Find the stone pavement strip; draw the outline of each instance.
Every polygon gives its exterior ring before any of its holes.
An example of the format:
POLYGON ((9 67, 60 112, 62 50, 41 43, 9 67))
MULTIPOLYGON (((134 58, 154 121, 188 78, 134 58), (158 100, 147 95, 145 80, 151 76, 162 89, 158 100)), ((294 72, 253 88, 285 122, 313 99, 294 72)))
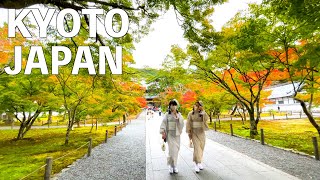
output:
POLYGON ((206 141, 206 145, 204 155, 204 160, 203 164, 205 169, 197 174, 194 170, 194 164, 192 161, 193 148, 189 148, 189 143, 187 135, 184 129, 184 132, 181 137, 181 146, 178 161, 179 174, 170 175, 168 171, 168 167, 166 163, 166 154, 168 150, 167 148, 165 152, 161 150, 162 140, 159 133, 159 129, 162 117, 156 115, 153 117, 147 117, 146 120, 146 164, 146 180, 162 180, 169 179, 178 180, 182 179, 195 180, 199 179, 208 180, 264 180, 289 180, 298 179, 298 178, 281 171, 229 148, 213 141, 207 138, 206 141))
POLYGON ((92 149, 91 157, 84 157, 78 160, 69 167, 65 169, 54 178, 52 179, 71 180, 96 180, 100 179, 107 180, 113 180, 134 179, 141 180, 146 178, 146 158, 145 126, 145 113, 141 113, 137 120, 133 120, 121 131, 117 133, 117 136, 110 138, 106 144, 102 144, 92 149))

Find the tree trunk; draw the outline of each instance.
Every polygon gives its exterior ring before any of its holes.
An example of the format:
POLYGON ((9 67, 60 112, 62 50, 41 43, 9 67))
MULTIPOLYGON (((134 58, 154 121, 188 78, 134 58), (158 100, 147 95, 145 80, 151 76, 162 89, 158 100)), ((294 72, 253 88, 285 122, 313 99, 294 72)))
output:
POLYGON ((68 145, 69 142, 69 138, 70 132, 72 129, 74 123, 75 117, 75 112, 73 112, 70 110, 68 110, 68 126, 66 134, 65 145, 68 145))
POLYGON ((308 108, 309 112, 312 112, 312 108, 313 98, 313 93, 311 93, 309 104, 308 108))
POLYGON ((249 115, 250 119, 250 137, 253 138, 254 138, 255 135, 258 135, 257 126, 254 115, 254 110, 248 110, 249 115))
POLYGON ((242 114, 243 112, 244 121, 246 121, 246 110, 244 106, 242 105, 241 104, 242 114))
POLYGON ((310 81, 311 85, 311 94, 310 92, 311 96, 310 94, 310 99, 308 108, 309 112, 312 112, 312 107, 314 95, 314 74, 312 70, 311 74, 310 79, 311 77, 310 81))
POLYGON ((67 111, 64 111, 63 119, 63 123, 65 121, 66 117, 67 111))
POLYGON ((24 116, 20 125, 19 131, 18 133, 17 140, 22 140, 25 135, 31 128, 36 119, 39 115, 41 111, 39 110, 38 110, 34 113, 35 114, 27 119, 26 116, 24 116))
POLYGON ((243 126, 244 124, 244 118, 242 114, 238 108, 237 110, 241 118, 242 122, 243 126))
POLYGON ((69 124, 67 130, 66 134, 65 145, 68 145, 69 141, 69 136, 71 129, 70 127, 69 129, 69 124))
POLYGON ((259 98, 256 103, 256 120, 255 121, 256 125, 259 123, 260 117, 261 114, 259 104, 260 106, 260 100, 259 99, 261 98, 259 98))
POLYGON ((68 126, 66 134, 65 145, 68 145, 69 141, 70 130, 71 131, 73 127, 73 122, 69 121, 68 124, 68 126))
POLYGON ((92 125, 90 130, 90 134, 92 132, 94 125, 93 121, 93 117, 91 118, 92 122, 92 125))
POLYGON ((26 126, 23 121, 20 125, 19 132, 17 137, 17 141, 18 140, 24 139, 23 138, 24 133, 23 132, 26 126))
POLYGON ((312 115, 308 110, 304 101, 297 99, 295 99, 299 101, 302 108, 304 112, 308 118, 311 124, 315 127, 318 132, 319 138, 320 136, 320 127, 315 120, 312 115))
POLYGON ((230 115, 234 115, 235 111, 236 113, 237 108, 237 104, 236 104, 233 110, 230 115))
POLYGON ((49 110, 49 113, 47 122, 50 124, 52 123, 52 110, 49 110))

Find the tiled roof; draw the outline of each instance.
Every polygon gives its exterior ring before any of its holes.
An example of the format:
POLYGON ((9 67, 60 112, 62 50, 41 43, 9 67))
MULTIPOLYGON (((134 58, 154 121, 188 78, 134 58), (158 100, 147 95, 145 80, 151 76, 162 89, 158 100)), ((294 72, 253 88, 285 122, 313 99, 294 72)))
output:
MULTIPOLYGON (((270 87, 265 89, 266 90, 272 90, 272 92, 270 96, 268 98, 270 99, 282 97, 288 97, 294 95, 294 89, 292 84, 290 83, 288 84, 284 84, 270 87)), ((294 87, 295 85, 296 89, 299 85, 299 83, 294 83, 294 87)))

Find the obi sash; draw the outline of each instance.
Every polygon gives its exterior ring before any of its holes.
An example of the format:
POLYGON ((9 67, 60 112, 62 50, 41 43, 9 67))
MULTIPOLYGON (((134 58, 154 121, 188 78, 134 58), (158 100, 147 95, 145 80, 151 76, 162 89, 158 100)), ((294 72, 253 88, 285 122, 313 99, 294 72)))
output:
POLYGON ((202 128, 203 126, 203 122, 192 122, 192 128, 202 128))
POLYGON ((176 130, 176 122, 172 121, 169 121, 168 124, 168 130, 173 131, 171 130, 176 130))

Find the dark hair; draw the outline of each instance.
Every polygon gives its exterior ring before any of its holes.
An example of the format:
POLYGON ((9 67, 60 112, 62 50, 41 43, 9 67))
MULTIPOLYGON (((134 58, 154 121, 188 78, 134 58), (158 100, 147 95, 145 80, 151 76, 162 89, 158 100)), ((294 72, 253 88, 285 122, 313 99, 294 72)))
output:
MULTIPOLYGON (((197 104, 202 107, 202 104, 198 101, 194 104, 197 104)), ((195 109, 194 111, 194 106, 192 109, 192 115, 194 115, 195 109)), ((199 113, 199 117, 202 117, 201 113, 200 115, 199 113)))
MULTIPOLYGON (((168 114, 171 114, 170 106, 173 105, 178 105, 176 100, 172 100, 169 102, 168 109, 168 114)), ((178 113, 179 113, 178 109, 177 112, 178 113)))
POLYGON ((176 101, 174 100, 172 100, 169 102, 169 106, 172 105, 178 105, 176 101))

